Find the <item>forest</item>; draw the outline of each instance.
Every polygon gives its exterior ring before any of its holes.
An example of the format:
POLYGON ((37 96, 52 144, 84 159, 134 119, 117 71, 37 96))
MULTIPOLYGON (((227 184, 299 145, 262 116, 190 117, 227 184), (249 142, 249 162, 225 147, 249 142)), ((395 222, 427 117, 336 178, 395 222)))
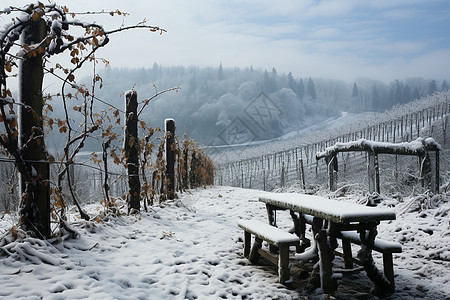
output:
POLYGON ((142 116, 152 126, 162 126, 164 118, 173 118, 177 120, 179 130, 184 131, 189 129, 189 134, 204 145, 226 145, 233 142, 240 143, 273 139, 332 117, 340 116, 342 112, 356 113, 367 112, 382 112, 396 105, 407 103, 415 99, 441 91, 448 91, 448 85, 446 81, 418 78, 399 79, 388 83, 378 80, 360 78, 354 82, 346 82, 336 79, 301 77, 294 74, 301 72, 278 73, 275 68, 269 71, 251 68, 228 68, 221 66, 208 68, 176 66, 165 67, 154 63, 152 67, 144 67, 139 69, 107 68, 102 75, 104 88, 98 91, 98 97, 105 99, 117 106, 121 106, 121 94, 133 86, 140 97, 144 98, 164 89, 180 87, 180 90, 162 95, 143 112, 142 116), (243 123, 251 134, 234 141, 223 136, 225 130, 237 119, 243 123), (271 123, 263 126, 255 118, 252 109, 257 109, 262 94, 267 101, 265 105, 266 111, 258 111, 260 115, 270 113, 275 114, 271 123))

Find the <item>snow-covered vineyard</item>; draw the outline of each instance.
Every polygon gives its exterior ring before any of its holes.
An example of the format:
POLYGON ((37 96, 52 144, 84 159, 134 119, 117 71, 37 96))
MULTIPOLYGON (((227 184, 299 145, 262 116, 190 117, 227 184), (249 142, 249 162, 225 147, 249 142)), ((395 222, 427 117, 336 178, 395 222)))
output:
MULTIPOLYGON (((268 190, 298 184, 305 188, 313 186, 326 187, 327 164, 322 160, 316 160, 316 154, 338 143, 345 143, 352 142, 362 139, 383 143, 398 143, 413 142, 418 138, 434 137, 438 143, 446 146, 442 148, 442 157, 448 157, 447 141, 448 115, 450 111, 449 92, 420 99, 394 108, 383 113, 373 115, 368 118, 363 118, 355 123, 330 126, 325 129, 307 135, 257 146, 248 145, 235 151, 233 148, 211 149, 211 156, 217 160, 215 180, 217 184, 268 190)), ((408 193, 415 189, 421 189, 418 185, 410 184, 420 176, 416 157, 397 156, 393 157, 381 156, 380 163, 382 191, 408 193)), ((367 189, 367 174, 363 173, 367 162, 367 155, 363 153, 340 153, 337 159, 340 163, 339 180, 341 187, 349 183, 361 189, 367 189)), ((443 159, 440 166, 445 176, 448 169, 448 160, 443 159)))

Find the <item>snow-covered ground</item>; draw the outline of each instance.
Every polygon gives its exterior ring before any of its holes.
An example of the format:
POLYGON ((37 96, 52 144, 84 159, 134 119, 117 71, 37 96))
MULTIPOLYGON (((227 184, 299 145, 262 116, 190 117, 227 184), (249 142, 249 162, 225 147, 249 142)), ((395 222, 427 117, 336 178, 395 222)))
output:
MULTIPOLYGON (((239 219, 253 219, 266 220, 265 206, 256 199, 265 192, 229 187, 212 187, 183 193, 178 200, 154 207, 147 213, 143 212, 140 217, 126 216, 111 218, 103 223, 76 221, 71 225, 80 233, 78 238, 52 244, 40 242, 31 238, 5 246, 0 257, 0 299, 243 299, 321 299, 320 290, 310 291, 305 290, 305 267, 296 262, 291 270, 295 280, 290 289, 278 283, 276 269, 263 261, 259 266, 252 265, 242 255, 242 231, 236 224, 239 219)), ((396 207, 397 220, 379 224, 379 236, 387 240, 398 241, 403 244, 403 253, 394 255, 396 282, 396 293, 387 299, 450 299, 450 204, 448 195, 431 198, 422 197, 408 198, 401 200, 387 199, 380 205, 396 207)), ((377 299, 370 295, 371 283, 363 271, 355 274, 345 274, 335 295, 337 299, 377 299)), ((14 224, 9 215, 0 215, 0 234, 4 232, 14 224)), ((288 228, 290 224, 289 215, 278 212, 279 226, 288 228)), ((354 195, 336 200, 358 202, 365 200, 354 195)), ((97 206, 88 206, 91 216, 96 212, 97 206)), ((375 255, 376 262, 381 263, 381 255, 375 255)), ((338 268, 342 262, 337 257, 336 262, 338 268)))

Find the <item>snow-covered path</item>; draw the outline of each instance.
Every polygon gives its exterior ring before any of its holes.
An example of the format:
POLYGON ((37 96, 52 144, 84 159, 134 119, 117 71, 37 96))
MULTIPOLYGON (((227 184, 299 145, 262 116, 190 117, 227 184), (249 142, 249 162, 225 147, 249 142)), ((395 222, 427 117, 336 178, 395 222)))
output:
POLYGON ((162 208, 156 207, 154 212, 143 213, 141 220, 133 217, 115 218, 103 225, 83 222, 78 223, 84 228, 74 226, 81 234, 81 238, 64 242, 65 248, 61 251, 69 256, 61 258, 59 266, 44 264, 33 265, 27 262, 14 261, 10 258, 2 258, 0 266, 1 297, 5 299, 162 299, 241 299, 246 296, 253 299, 274 298, 285 299, 288 294, 297 295, 292 291, 288 291, 276 282, 277 276, 250 265, 242 256, 241 230, 236 226, 237 218, 246 214, 253 214, 256 207, 261 206, 256 211, 264 218, 264 210, 262 204, 256 202, 258 194, 253 192, 252 199, 247 198, 252 194, 244 190, 240 193, 233 188, 212 188, 182 195, 181 199, 162 208))
MULTIPOLYGON (((11 257, 0 256, 0 298, 5 299, 217 299, 304 299, 297 291, 288 289, 278 283, 276 273, 266 267, 251 265, 242 255, 242 230, 235 225, 240 218, 266 219, 265 206, 256 199, 264 192, 227 187, 213 187, 182 194, 180 199, 142 214, 141 219, 126 216, 112 219, 103 224, 88 222, 78 222, 73 226, 81 233, 81 237, 56 245, 59 251, 55 251, 48 247, 28 247, 38 250, 37 257, 52 256, 54 265, 15 260, 11 257)), ((406 241, 406 246, 402 255, 394 257, 398 293, 394 294, 390 299, 449 299, 449 260, 431 262, 421 255, 420 249, 410 249, 406 241)), ((391 240, 403 235, 409 240, 417 233, 420 220, 410 219, 412 223, 399 229, 399 223, 393 222, 380 229, 380 235, 391 240)), ((447 234, 441 238, 442 242, 450 240, 447 234)), ((365 280, 363 271, 356 279, 365 280)), ((439 240, 430 238, 430 245, 439 240)), ((417 236, 415 245, 421 245, 417 236)), ((92 206, 91 215, 96 210, 92 206)), ((288 218, 280 224, 289 222, 288 218)), ((317 294, 309 298, 316 299, 317 294)))

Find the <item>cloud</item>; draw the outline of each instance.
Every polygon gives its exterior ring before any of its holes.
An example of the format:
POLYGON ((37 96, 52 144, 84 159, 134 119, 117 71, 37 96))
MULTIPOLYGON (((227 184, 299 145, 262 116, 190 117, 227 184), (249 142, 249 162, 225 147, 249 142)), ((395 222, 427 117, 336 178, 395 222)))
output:
POLYGON ((315 5, 310 6, 307 12, 307 16, 310 18, 325 18, 334 17, 347 16, 353 12, 358 6, 359 1, 351 0, 346 0, 334 1, 329 0, 325 1, 320 1, 315 5))
MULTIPOLYGON (((150 67, 155 62, 165 65, 182 65, 217 66, 221 62, 227 67, 248 67, 270 69, 274 66, 280 72, 292 72, 301 76, 332 77, 346 79, 362 76, 374 76, 379 79, 402 75, 426 76, 421 74, 444 76, 443 67, 447 64, 444 56, 450 49, 445 30, 449 27, 449 15, 445 0, 430 0, 425 3, 419 0, 383 0, 371 1, 349 0, 320 1, 306 0, 281 0, 277 1, 261 0, 219 0, 215 1, 199 0, 194 3, 181 0, 159 1, 130 1, 116 0, 102 1, 80 0, 66 0, 64 4, 76 11, 93 11, 121 9, 130 13, 125 19, 107 16, 95 17, 96 22, 110 28, 119 26, 124 22, 129 25, 137 23, 146 17, 149 24, 164 27, 168 32, 162 36, 145 31, 130 31, 113 36, 109 45, 99 53, 110 60, 112 65, 118 67, 150 67)), ((30 1, 18 0, 15 2, 25 4, 30 1)), ((91 16, 79 16, 84 20, 91 16)))

